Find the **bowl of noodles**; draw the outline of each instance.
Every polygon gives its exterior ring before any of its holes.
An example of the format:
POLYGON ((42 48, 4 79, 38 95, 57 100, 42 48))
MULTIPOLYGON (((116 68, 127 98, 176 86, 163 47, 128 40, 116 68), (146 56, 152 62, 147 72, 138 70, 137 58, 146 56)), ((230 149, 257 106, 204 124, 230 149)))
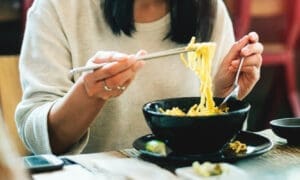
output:
MULTIPOLYGON (((195 105, 199 103, 199 97, 181 97, 177 98, 162 99, 146 103, 143 107, 143 114, 148 125, 155 137, 162 141, 173 151, 177 153, 188 154, 217 153, 241 130, 250 110, 250 105, 247 101, 233 100, 228 101, 226 109, 209 114, 188 115, 188 111, 194 111, 195 105), (176 114, 178 109, 185 114, 176 114), (169 110, 174 112, 166 112, 169 110)), ((222 98, 214 98, 214 102, 217 104, 221 103, 222 98)))
POLYGON ((223 99, 214 97, 212 89, 213 85, 212 81, 211 72, 212 61, 216 47, 216 43, 212 42, 205 42, 197 43, 195 37, 192 38, 186 49, 186 53, 180 54, 180 58, 185 66, 194 72, 199 79, 200 82, 199 93, 202 97, 182 97, 158 100, 146 103, 143 107, 143 113, 148 125, 156 137, 162 141, 175 152, 192 154, 199 153, 212 153, 220 151, 225 144, 231 140, 238 131, 242 129, 243 124, 247 117, 250 109, 250 104, 245 101, 235 100, 228 101, 226 107, 217 107, 223 99))

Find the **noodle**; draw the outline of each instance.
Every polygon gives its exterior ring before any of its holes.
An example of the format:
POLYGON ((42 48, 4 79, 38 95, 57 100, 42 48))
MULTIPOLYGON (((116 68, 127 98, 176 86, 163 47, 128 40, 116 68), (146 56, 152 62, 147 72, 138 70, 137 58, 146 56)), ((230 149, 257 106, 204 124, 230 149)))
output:
POLYGON ((247 149, 247 145, 243 143, 239 142, 241 141, 236 140, 236 141, 229 143, 229 148, 235 152, 236 153, 245 152, 247 149))
POLYGON ((170 115, 191 116, 208 115, 221 114, 228 111, 228 108, 222 109, 218 108, 215 104, 213 97, 212 87, 211 68, 212 60, 215 50, 216 44, 212 42, 200 43, 195 43, 195 37, 192 37, 191 41, 185 49, 192 50, 192 51, 187 52, 185 58, 184 54, 180 54, 180 58, 185 66, 195 72, 201 82, 199 90, 201 95, 200 99, 200 103, 195 105, 191 107, 187 113, 184 112, 177 107, 173 107, 172 109, 166 109, 168 110, 159 109, 162 113, 170 115))

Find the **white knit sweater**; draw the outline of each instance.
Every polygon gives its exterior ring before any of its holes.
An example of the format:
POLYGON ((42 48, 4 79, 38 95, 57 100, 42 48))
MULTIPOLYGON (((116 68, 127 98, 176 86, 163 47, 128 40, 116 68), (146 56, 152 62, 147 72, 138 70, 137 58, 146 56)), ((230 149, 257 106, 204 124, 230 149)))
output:
MULTIPOLYGON (((36 0, 28 14, 28 20, 20 58, 20 71, 23 90, 23 98, 16 111, 16 119, 19 133, 27 148, 34 153, 51 153, 47 127, 47 115, 53 103, 60 100, 75 83, 68 76, 70 69, 80 66, 84 66, 89 58, 93 56, 97 51, 103 51, 112 50, 127 53, 135 53, 141 48, 153 52, 180 46, 168 40, 162 41, 169 27, 170 21, 170 14, 152 23, 135 24, 137 32, 131 38, 124 35, 118 36, 113 35, 104 20, 100 6, 100 0, 36 0)), ((168 97, 191 96, 199 96, 198 88, 199 84, 197 77, 180 62, 178 55, 149 61, 137 75, 134 81, 120 97, 108 101, 91 126, 87 134, 76 144, 67 153, 94 152, 105 151, 131 147, 132 142, 137 138, 150 132, 145 122, 142 112, 142 105, 149 101, 168 97)), ((221 61, 233 43, 234 39, 232 24, 222 0, 218 0, 217 9, 217 16, 214 26, 211 41, 217 42, 217 48, 213 64, 213 75, 215 74, 221 61)), ((75 81, 79 78, 75 76, 75 81)))

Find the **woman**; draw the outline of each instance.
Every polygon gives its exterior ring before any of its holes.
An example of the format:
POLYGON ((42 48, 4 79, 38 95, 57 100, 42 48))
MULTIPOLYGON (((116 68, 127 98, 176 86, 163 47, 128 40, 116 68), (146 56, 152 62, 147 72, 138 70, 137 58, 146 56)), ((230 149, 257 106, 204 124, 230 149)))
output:
POLYGON ((23 99, 16 110, 16 117, 20 135, 28 148, 34 153, 53 153, 57 154, 104 151, 130 147, 135 138, 150 132, 143 118, 141 108, 143 104, 151 100, 170 97, 189 96, 197 96, 199 84, 196 76, 189 70, 183 66, 178 56, 157 59, 145 62, 136 60, 137 56, 143 55, 145 51, 138 49, 145 49, 149 53, 187 45, 192 36, 196 36, 199 41, 213 41, 217 43, 217 49, 213 62, 212 76, 214 77, 214 96, 225 97, 231 89, 233 81, 241 56, 245 57, 245 61, 239 81, 241 88, 239 98, 244 98, 251 90, 259 78, 261 62, 262 45, 258 41, 257 33, 251 33, 235 43, 232 26, 227 10, 221 0, 88 0, 82 1, 36 0, 29 12, 27 25, 21 53, 20 70, 24 94, 23 99), (69 72, 72 68, 96 63, 111 62, 104 67, 93 71, 70 77, 69 72))

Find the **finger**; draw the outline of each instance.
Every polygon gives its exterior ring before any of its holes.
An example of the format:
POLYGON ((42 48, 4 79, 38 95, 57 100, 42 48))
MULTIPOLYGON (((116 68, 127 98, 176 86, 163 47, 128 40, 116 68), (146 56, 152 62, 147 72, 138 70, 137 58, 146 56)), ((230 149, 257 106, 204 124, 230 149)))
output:
POLYGON ((242 71, 242 72, 249 74, 253 74, 256 75, 258 71, 259 73, 260 69, 261 68, 257 68, 256 66, 246 66, 241 69, 242 71))
POLYGON ((96 87, 98 91, 97 92, 97 97, 107 100, 112 97, 116 97, 120 95, 121 92, 115 87, 113 87, 109 86, 106 79, 105 79, 101 81, 99 81, 97 82, 97 86, 94 87, 96 87))
POLYGON ((246 45, 246 46, 242 48, 241 53, 241 55, 245 57, 248 56, 255 54, 260 54, 262 53, 264 48, 262 44, 258 42, 255 43, 246 45))
MULTIPOLYGON (((256 54, 245 58, 243 65, 243 67, 246 66, 253 66, 260 67, 262 63, 262 58, 260 54, 256 54)), ((240 63, 240 59, 235 59, 237 60, 233 60, 231 63, 231 67, 235 70, 236 68, 237 70, 240 63)))
POLYGON ((128 87, 131 82, 132 82, 133 78, 132 79, 128 79, 124 84, 120 85, 119 85, 117 89, 122 92, 124 92, 128 87))
POLYGON ((88 96, 91 97, 102 98, 100 99, 106 100, 110 99, 112 97, 116 97, 120 95, 127 87, 131 79, 129 79, 122 84, 121 84, 118 86, 114 87, 110 85, 106 82, 107 80, 103 79, 105 80, 95 81, 95 79, 93 77, 92 73, 91 73, 84 76, 84 86, 88 96))
POLYGON ((259 37, 257 33, 255 32, 252 32, 248 33, 248 34, 250 42, 251 43, 259 42, 259 37))
MULTIPOLYGON (((132 71, 136 72, 140 69, 145 65, 145 61, 141 60, 138 60, 134 63, 136 64, 133 64, 132 68, 131 66, 132 71)), ((140 52, 143 53, 145 52, 140 52)))
POLYGON ((245 64, 243 65, 248 66, 257 66, 255 67, 260 68, 262 64, 262 60, 263 62, 261 54, 255 54, 250 56, 249 56, 245 58, 245 64))
MULTIPOLYGON (((139 59, 137 63, 135 63, 135 66, 134 64, 133 69, 135 72, 142 68, 144 66, 145 62, 146 61, 140 60, 139 59)), ((147 54, 147 51, 143 50, 139 50, 136 54, 135 57, 138 57, 143 56, 147 54)))
MULTIPOLYGON (((260 77, 260 68, 259 68, 255 66, 244 66, 241 68, 241 72, 240 77, 244 76, 247 80, 252 81, 257 81, 260 77)), ((235 73, 236 73, 237 69, 232 70, 234 69, 230 70, 235 73)), ((241 79, 243 78, 238 78, 241 79)))
POLYGON ((237 59, 235 58, 240 57, 240 52, 242 48, 246 46, 249 42, 249 37, 250 36, 247 35, 243 36, 240 40, 235 42, 228 54, 227 57, 229 59, 237 59))
POLYGON ((127 80, 132 78, 134 76, 133 72, 129 69, 130 70, 125 71, 114 76, 106 79, 106 84, 110 87, 114 88, 118 86, 122 86, 127 80))
POLYGON ((107 64, 116 61, 121 61, 121 60, 126 58, 126 56, 128 55, 117 52, 111 51, 98 51, 93 57, 89 59, 86 65, 87 66, 92 66, 96 64, 107 64))
MULTIPOLYGON (((249 72, 249 70, 250 70, 255 67, 255 68, 259 69, 261 68, 255 65, 248 65, 246 66, 242 66, 241 69, 242 72, 249 72)), ((229 67, 229 71, 235 73, 239 70, 238 69, 237 67, 230 66, 232 67, 229 67)))
POLYGON ((132 67, 132 65, 138 61, 136 60, 131 58, 123 61, 113 62, 108 64, 104 66, 100 69, 98 69, 95 71, 94 72, 97 80, 100 80, 108 78, 124 71, 127 69, 132 67))
POLYGON ((139 61, 133 65, 132 69, 135 73, 136 72, 142 68, 145 64, 145 61, 139 61))
POLYGON ((124 83, 114 87, 109 87, 108 82, 107 83, 108 79, 107 79, 102 81, 100 81, 104 83, 104 89, 108 87, 109 90, 108 91, 106 90, 109 94, 110 96, 108 98, 114 97, 118 97, 119 96, 126 90, 128 86, 131 81, 132 80, 128 80, 124 83))
POLYGON ((106 90, 105 89, 105 85, 104 81, 94 81, 94 79, 92 75, 92 73, 88 74, 83 77, 84 79, 84 86, 88 96, 90 97, 94 97, 101 98, 105 100, 106 100, 112 96, 113 95, 106 90))
POLYGON ((95 83, 94 87, 92 88, 94 88, 95 96, 102 99, 107 100, 113 96, 113 93, 112 92, 105 89, 106 88, 108 87, 105 87, 106 85, 104 81, 97 81, 99 82, 95 83))
POLYGON ((242 71, 242 75, 246 77, 249 81, 256 82, 260 79, 260 68, 258 68, 255 66, 246 66, 248 67, 243 67, 241 71, 242 71))
POLYGON ((143 56, 147 54, 147 51, 145 50, 140 50, 136 53, 136 57, 143 56))
POLYGON ((123 59, 125 59, 129 56, 127 55, 126 54, 112 51, 98 51, 94 57, 92 58, 92 62, 95 63, 99 64, 100 63, 110 62, 119 61, 123 59))

